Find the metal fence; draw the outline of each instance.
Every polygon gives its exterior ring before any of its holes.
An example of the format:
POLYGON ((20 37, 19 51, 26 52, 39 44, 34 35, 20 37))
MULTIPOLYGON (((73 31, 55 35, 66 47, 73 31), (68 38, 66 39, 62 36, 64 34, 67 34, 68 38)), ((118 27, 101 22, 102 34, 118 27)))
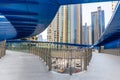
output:
POLYGON ((0 58, 4 56, 5 55, 6 45, 5 46, 6 41, 2 41, 1 43, 0 41, 0 58))
POLYGON ((103 52, 108 54, 117 55, 115 56, 120 56, 120 48, 116 49, 104 49, 103 52))
POLYGON ((60 73, 64 73, 72 75, 73 73, 77 73, 83 71, 83 70, 87 70, 87 66, 88 66, 92 56, 92 49, 85 47, 83 48, 77 45, 77 46, 72 45, 74 44, 69 45, 65 44, 50 43, 42 42, 7 42, 7 49, 11 50, 15 50, 25 52, 26 52, 39 56, 45 63, 47 67, 48 65, 49 70, 52 70, 60 73))

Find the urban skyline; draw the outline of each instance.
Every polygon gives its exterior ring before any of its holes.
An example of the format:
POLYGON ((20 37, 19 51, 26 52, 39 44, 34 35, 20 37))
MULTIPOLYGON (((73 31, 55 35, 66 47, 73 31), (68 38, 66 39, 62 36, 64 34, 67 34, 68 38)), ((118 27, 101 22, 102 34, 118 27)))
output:
MULTIPOLYGON (((85 21, 86 20, 86 17, 84 17, 85 16, 85 11, 89 6, 91 10, 91 6, 93 9, 90 11, 90 10, 87 10, 87 15, 86 16, 88 16, 88 19, 89 19, 89 16, 91 17, 91 13, 92 11, 95 11, 96 8, 100 5, 103 10, 105 10, 105 27, 106 27, 106 25, 107 25, 112 13, 112 3, 111 2, 104 2, 104 3, 92 3, 92 4, 90 3, 90 4, 84 4, 82 5, 83 7, 82 7, 83 8, 82 10, 84 11, 82 11, 83 12, 83 20, 82 21, 84 22, 82 23, 84 25, 86 22, 88 26, 92 26, 90 25, 90 19, 89 22, 85 21), (93 6, 91 5, 94 4, 94 9, 93 6), (106 14, 108 14, 107 17, 106 14), (108 5, 106 6, 106 5, 108 5), (88 14, 90 14, 88 15, 88 14), (86 8, 86 9, 85 8, 86 8), (109 14, 108 14, 109 13, 109 14)), ((43 38, 46 39, 46 35, 47 35, 46 32, 47 29, 41 34, 44 35, 43 38)), ((91 19, 91 18, 90 18, 91 19)))
POLYGON ((53 21, 48 28, 47 33, 47 38, 49 42, 56 42, 71 43, 82 44, 86 44, 86 45, 90 44, 90 45, 95 43, 100 37, 104 31, 105 29, 105 25, 104 10, 102 10, 100 6, 95 10, 97 11, 91 12, 91 26, 87 26, 87 24, 86 22, 84 26, 82 26, 82 5, 72 5, 70 6, 65 6, 61 7, 53 21))

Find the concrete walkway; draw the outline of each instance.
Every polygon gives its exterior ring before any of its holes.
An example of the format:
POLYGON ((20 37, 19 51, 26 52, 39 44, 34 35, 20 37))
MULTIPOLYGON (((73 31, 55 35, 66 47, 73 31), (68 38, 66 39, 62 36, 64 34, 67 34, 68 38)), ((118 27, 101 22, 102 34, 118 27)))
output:
POLYGON ((105 54, 95 54, 94 52, 89 68, 88 66, 88 70, 80 73, 74 74, 72 76, 65 74, 61 74, 54 72, 49 72, 47 68, 44 64, 38 57, 30 54, 18 52, 12 51, 7 51, 6 57, 5 55, 1 60, 0 58, 0 80, 120 80, 120 56, 116 56, 105 54))

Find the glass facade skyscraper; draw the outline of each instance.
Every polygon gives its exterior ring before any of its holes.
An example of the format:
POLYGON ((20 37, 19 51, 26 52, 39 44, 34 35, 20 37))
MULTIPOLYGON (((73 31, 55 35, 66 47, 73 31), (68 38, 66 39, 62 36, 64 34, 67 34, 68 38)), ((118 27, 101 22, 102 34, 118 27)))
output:
POLYGON ((76 43, 76 25, 77 27, 76 22, 76 17, 75 17, 77 13, 76 12, 76 7, 75 9, 76 5, 71 5, 71 43, 76 43))
POLYGON ((71 43, 71 6, 68 6, 68 43, 71 43))
POLYGON ((76 43, 78 44, 82 44, 82 5, 78 4, 76 6, 76 20, 77 18, 76 23, 77 21, 76 26, 76 43))
POLYGON ((86 22, 85 24, 82 28, 82 44, 91 45, 91 26, 88 26, 86 22))
POLYGON ((82 43, 82 5, 78 4, 79 5, 71 5, 71 43, 83 44, 82 43))
POLYGON ((91 15, 91 22, 92 26, 91 24, 92 28, 92 44, 94 44, 100 37, 104 31, 105 30, 105 26, 104 15, 104 10, 101 10, 101 7, 96 8, 98 9, 98 11, 92 12, 91 15))
POLYGON ((68 42, 68 6, 63 6, 63 42, 66 43, 68 42))

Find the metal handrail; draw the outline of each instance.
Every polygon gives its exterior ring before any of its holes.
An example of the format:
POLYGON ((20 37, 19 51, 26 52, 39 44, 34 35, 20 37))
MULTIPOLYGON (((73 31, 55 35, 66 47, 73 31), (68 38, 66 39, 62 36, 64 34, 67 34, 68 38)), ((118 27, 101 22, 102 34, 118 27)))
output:
POLYGON ((31 42, 27 41, 21 42, 11 41, 13 42, 8 41, 10 42, 7 42, 7 49, 11 50, 15 50, 29 53, 39 56, 45 63, 47 67, 48 65, 49 70, 51 70, 61 73, 67 73, 71 75, 74 73, 77 73, 82 71, 87 70, 87 66, 88 66, 92 56, 92 49, 83 46, 83 48, 79 47, 78 45, 76 46, 77 45, 72 46, 65 44, 61 45, 63 44, 51 43, 31 42))

